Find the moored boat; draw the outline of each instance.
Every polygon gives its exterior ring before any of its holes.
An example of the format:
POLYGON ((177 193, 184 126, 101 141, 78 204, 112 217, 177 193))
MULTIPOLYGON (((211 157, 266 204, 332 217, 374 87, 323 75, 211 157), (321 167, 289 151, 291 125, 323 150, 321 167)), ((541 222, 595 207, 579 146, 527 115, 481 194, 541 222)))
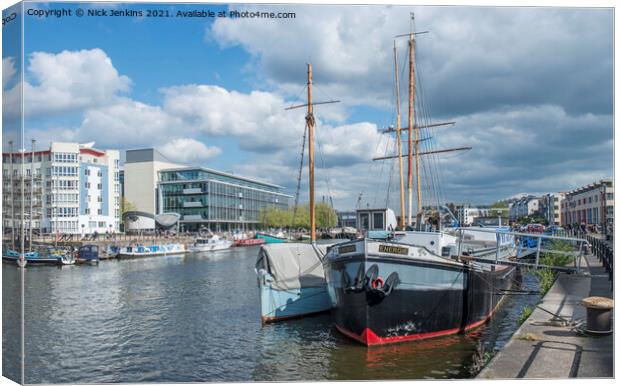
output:
POLYGON ((90 244, 86 244, 88 245, 83 245, 78 248, 76 260, 76 264, 98 264, 100 260, 99 249, 99 245, 90 244))
MULTIPOLYGON (((310 243, 293 242, 289 243, 283 234, 275 236, 257 232, 255 237, 265 239, 267 244, 261 247, 255 268, 258 278, 261 303, 261 321, 265 323, 294 318, 326 311, 331 308, 321 261, 326 251, 327 245, 316 245, 316 221, 314 199, 314 128, 315 120, 313 115, 312 92, 312 66, 308 63, 308 103, 297 107, 308 107, 306 118, 308 136, 309 182, 310 243)), ((297 205, 299 194, 298 187, 295 203, 297 205)), ((331 103, 335 101, 322 103, 331 103)))
POLYGON ((119 258, 148 257, 152 256, 156 256, 177 255, 187 253, 188 251, 183 244, 175 244, 155 245, 145 246, 141 245, 124 247, 120 249, 119 254, 119 258))
MULTIPOLYGON (((424 141, 433 136, 427 133, 427 138, 420 138, 421 129, 454 124, 454 122, 430 123, 427 117, 415 116, 414 31, 398 37, 408 37, 409 69, 409 116, 407 127, 401 127, 400 104, 396 43, 394 43, 394 66, 396 97, 396 125, 383 132, 396 134, 396 154, 372 159, 377 160, 397 159, 400 181, 400 232, 394 232, 385 226, 385 218, 379 215, 378 227, 374 219, 367 218, 366 224, 361 226, 367 232, 365 238, 340 244, 330 249, 322 261, 325 273, 336 328, 345 335, 367 346, 423 339, 463 332, 479 326, 488 320, 502 301, 505 291, 511 287, 517 269, 506 262, 516 255, 514 238, 497 229, 490 234, 477 235, 470 231, 448 232, 443 229, 443 221, 448 213, 453 221, 454 217, 448 209, 439 205, 440 197, 430 198, 427 207, 423 206, 421 175, 422 156, 472 149, 468 147, 447 149, 421 148, 433 143, 424 141), (408 212, 405 211, 404 185, 401 139, 401 130, 408 130, 407 182, 408 212), (413 199, 414 187, 416 191, 415 206, 413 199)), ((428 194, 440 195, 437 176, 427 176, 428 194)))
POLYGON ((266 233, 261 232, 257 232, 256 234, 256 238, 264 239, 266 244, 277 243, 284 243, 288 241, 288 239, 281 233, 277 235, 274 235, 266 233))
POLYGON ((188 252, 205 252, 221 250, 229 249, 233 244, 233 242, 224 238, 220 238, 220 237, 216 235, 212 235, 204 238, 197 238, 194 243, 188 247, 188 252))
MULTIPOLYGON (((389 241, 366 239, 339 244, 329 250, 323 262, 336 328, 344 334, 367 346, 422 339, 463 332, 481 325, 489 319, 502 299, 504 290, 511 288, 516 272, 515 266, 477 263, 457 258, 456 252, 459 248, 456 237, 442 232, 407 232, 389 241)), ((496 257, 497 249, 494 244, 472 244, 460 247, 477 257, 496 257)), ((514 247, 508 242, 500 247, 501 260, 514 255, 514 247)))
POLYGON ((72 257, 65 254, 54 253, 50 253, 46 255, 43 255, 37 251, 32 251, 24 253, 22 258, 20 258, 20 252, 13 250, 8 250, 3 253, 3 260, 5 261, 16 262, 21 268, 28 264, 37 265, 62 265, 73 264, 73 260, 72 257))
POLYGON ((253 238, 251 239, 244 239, 236 240, 234 244, 235 246, 239 247, 248 246, 252 246, 265 244, 265 239, 261 238, 253 238))
POLYGON ((306 243, 282 243, 280 244, 267 244, 262 246, 258 256, 255 268, 258 278, 259 289, 261 304, 261 322, 266 323, 274 322, 329 311, 331 305, 327 291, 327 285, 321 263, 321 259, 326 252, 326 245, 314 245, 306 243))

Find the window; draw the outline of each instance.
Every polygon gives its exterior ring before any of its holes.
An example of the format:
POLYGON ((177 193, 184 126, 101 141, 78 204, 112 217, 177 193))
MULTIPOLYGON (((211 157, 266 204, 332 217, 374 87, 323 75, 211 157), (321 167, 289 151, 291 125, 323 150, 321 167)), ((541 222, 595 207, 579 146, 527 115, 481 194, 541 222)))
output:
POLYGON ((360 216, 360 229, 364 230, 368 230, 369 228, 369 214, 367 213, 362 213, 358 216, 360 216))
POLYGON ((100 228, 104 228, 106 225, 106 223, 104 222, 99 222, 98 225, 100 228))
POLYGON ((102 209, 98 209, 97 213, 98 215, 102 215, 102 209))
POLYGON ((102 174, 101 170, 98 170, 97 172, 97 176, 101 177, 102 175, 102 174))
POLYGON ((85 210, 85 214, 88 215, 90 215, 90 208, 86 208, 85 210))
POLYGON ((613 193, 606 193, 606 199, 609 200, 613 200, 614 198, 614 197, 613 193))
POLYGON ((97 189, 101 190, 102 189, 102 185, 100 182, 97 186, 97 189))
POLYGON ((592 197, 590 197, 592 196, 588 197, 588 203, 592 203, 592 197))
POLYGON ((377 230, 381 229, 384 229, 383 214, 384 213, 373 213, 373 229, 377 230))

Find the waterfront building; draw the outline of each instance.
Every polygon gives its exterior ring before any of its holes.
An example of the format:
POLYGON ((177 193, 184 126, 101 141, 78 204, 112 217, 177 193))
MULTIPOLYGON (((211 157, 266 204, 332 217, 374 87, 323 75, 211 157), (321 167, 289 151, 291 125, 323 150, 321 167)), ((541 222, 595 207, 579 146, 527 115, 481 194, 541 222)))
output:
POLYGON ((21 214, 24 210, 24 228, 28 229, 32 226, 33 233, 56 233, 83 234, 114 232, 119 230, 120 211, 119 152, 115 150, 97 150, 90 144, 52 142, 49 147, 41 150, 8 153, 3 153, 3 224, 5 230, 21 227, 21 214), (22 183, 24 195, 22 200, 22 183))
POLYGON ((259 214, 261 209, 269 207, 275 207, 284 210, 288 209, 291 196, 283 193, 284 187, 254 179, 202 167, 182 167, 180 168, 163 169, 158 172, 157 190, 158 194, 158 207, 159 213, 166 213, 173 212, 181 215, 180 224, 182 230, 196 231, 202 229, 209 229, 213 231, 223 231, 247 229, 256 229, 260 227, 261 221, 259 214))
POLYGON ((540 214, 540 203, 541 199, 532 195, 528 195, 521 198, 512 202, 509 207, 509 217, 510 221, 515 221, 523 217, 531 216, 540 214))
POLYGON ((540 212, 547 221, 548 225, 553 225, 560 226, 562 223, 562 215, 561 206, 564 199, 565 193, 549 193, 543 195, 540 201, 540 212))
POLYGON ((123 183, 124 199, 132 211, 143 212, 152 217, 160 212, 158 206, 158 174, 160 170, 173 168, 184 167, 185 165, 175 163, 169 160, 157 150, 152 148, 127 150, 123 173, 123 183))
POLYGON ((457 217, 461 226, 469 226, 473 224, 475 220, 479 217, 486 217, 490 215, 490 209, 486 208, 481 208, 471 207, 468 205, 464 205, 458 209, 457 213, 457 217))
POLYGON ((604 179, 565 193, 565 198, 561 206, 562 216, 562 226, 566 225, 585 224, 592 225, 596 224, 606 229, 613 226, 614 195, 613 182, 611 179, 604 179))

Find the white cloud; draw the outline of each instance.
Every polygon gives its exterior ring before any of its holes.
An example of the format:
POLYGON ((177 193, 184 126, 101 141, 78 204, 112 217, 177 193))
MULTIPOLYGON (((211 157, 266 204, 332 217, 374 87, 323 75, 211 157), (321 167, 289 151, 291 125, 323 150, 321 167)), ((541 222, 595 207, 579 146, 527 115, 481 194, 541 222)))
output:
POLYGON ((201 142, 190 138, 178 138, 173 140, 158 148, 168 159, 187 164, 198 164, 216 157, 221 154, 222 150, 215 146, 208 146, 201 142))
POLYGON ((286 103, 282 97, 273 93, 258 91, 253 91, 249 93, 242 93, 232 90, 230 91, 218 86, 208 85, 185 85, 162 90, 165 96, 163 107, 167 113, 182 120, 183 124, 205 135, 232 136, 239 138, 241 148, 249 150, 266 149, 279 149, 287 146, 303 133, 303 113, 298 111, 294 112, 285 111, 286 103))
POLYGON ((121 93, 129 91, 132 81, 126 76, 120 75, 105 52, 98 48, 89 50, 71 51, 63 51, 57 54, 45 52, 35 52, 30 55, 27 70, 27 81, 24 87, 25 109, 27 114, 31 115, 50 114, 73 111, 79 111, 85 109, 104 106, 115 103, 121 93))
MULTIPOLYGON (((409 12, 416 12, 416 30, 429 30, 431 34, 418 36, 416 46, 416 63, 426 86, 431 85, 428 101, 437 109, 433 112, 442 116, 488 110, 506 104, 527 104, 548 103, 561 105, 568 110, 586 111, 590 109, 611 111, 613 12, 601 9, 469 7, 349 6, 277 6, 277 11, 293 11, 298 14, 294 22, 266 21, 259 23, 250 19, 218 19, 206 32, 207 38, 218 42, 223 47, 240 46, 252 55, 251 67, 258 73, 257 80, 294 96, 304 82, 303 71, 307 62, 313 63, 316 82, 332 97, 342 99, 346 105, 368 105, 385 108, 391 105, 393 68, 392 57, 392 41, 395 35, 410 32, 409 12)), ((398 40, 401 69, 405 65, 404 40, 398 40)), ((255 10, 265 6, 274 11, 274 5, 252 5, 245 8, 255 10)))
POLYGON ((6 90, 7 86, 12 82, 14 77, 16 73, 15 62, 13 57, 6 57, 2 59, 2 91, 6 90))
POLYGON ((181 120, 174 116, 167 113, 159 106, 150 105, 129 99, 121 98, 115 104, 99 108, 90 109, 85 112, 83 120, 79 128, 79 134, 81 138, 97 138, 98 142, 111 146, 122 146, 126 148, 131 147, 149 146, 154 143, 163 143, 171 136, 185 135, 190 131, 187 127, 183 126, 181 120))

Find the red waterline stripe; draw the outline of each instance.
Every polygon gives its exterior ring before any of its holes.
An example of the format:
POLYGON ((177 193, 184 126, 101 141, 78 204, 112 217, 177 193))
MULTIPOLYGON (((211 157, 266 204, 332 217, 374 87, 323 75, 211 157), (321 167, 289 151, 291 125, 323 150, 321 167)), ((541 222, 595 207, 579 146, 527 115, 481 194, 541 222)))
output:
POLYGON ((338 325, 335 326, 341 333, 365 345, 370 346, 386 344, 400 342, 427 339, 442 336, 455 334, 462 330, 466 331, 477 327, 485 323, 491 316, 494 313, 492 312, 484 318, 476 322, 467 325, 464 329, 456 328, 432 332, 415 334, 400 336, 380 337, 375 334, 371 329, 367 328, 363 331, 361 335, 356 334, 338 325))

